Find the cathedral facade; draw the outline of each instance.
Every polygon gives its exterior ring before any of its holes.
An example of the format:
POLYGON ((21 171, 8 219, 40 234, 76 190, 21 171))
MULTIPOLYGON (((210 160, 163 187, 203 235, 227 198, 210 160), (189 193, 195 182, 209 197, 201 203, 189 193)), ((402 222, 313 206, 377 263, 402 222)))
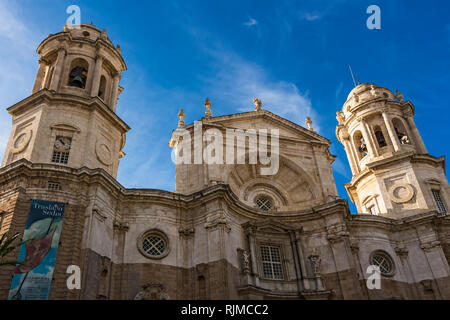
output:
MULTIPOLYGON (((124 156, 125 136, 130 127, 115 114, 118 97, 123 89, 120 85, 121 73, 127 69, 119 46, 114 46, 106 33, 91 25, 83 25, 78 29, 69 29, 50 35, 38 46, 39 70, 30 96, 9 108, 13 126, 0 171, 0 234, 24 233, 29 223, 30 208, 36 200, 64 204, 64 212, 52 274, 49 280, 48 299, 425 299, 450 299, 450 217, 447 211, 450 204, 450 191, 445 172, 445 159, 429 155, 414 121, 414 105, 400 94, 372 84, 361 84, 354 88, 337 116, 336 134, 345 149, 353 176, 346 188, 359 213, 351 215, 347 202, 338 196, 331 165, 336 158, 329 151, 331 142, 313 131, 309 118, 308 129, 263 109, 260 101, 255 99, 255 111, 213 117, 207 100, 205 117, 193 124, 184 124, 184 112, 180 112, 180 121, 169 140, 169 145, 176 151, 182 141, 177 131, 192 133, 193 158, 197 147, 208 148, 208 132, 226 135, 229 130, 239 131, 277 129, 277 171, 271 175, 262 174, 266 165, 246 162, 180 163, 176 165, 176 192, 150 189, 126 189, 116 179, 119 162, 124 156), (79 266, 81 278, 81 288, 69 288, 67 283, 69 266, 79 266), (379 271, 380 279, 378 288, 368 285, 371 266, 379 271), (200 130, 200 141, 195 138, 195 130, 200 130)), ((0 299, 8 299, 17 270, 13 265, 0 268, 0 299)), ((251 157, 245 138, 241 154, 251 157)), ((20 261, 19 248, 8 255, 20 261)), ((224 139, 224 148, 235 139, 224 139)), ((25 281, 22 276, 20 290, 25 281)))

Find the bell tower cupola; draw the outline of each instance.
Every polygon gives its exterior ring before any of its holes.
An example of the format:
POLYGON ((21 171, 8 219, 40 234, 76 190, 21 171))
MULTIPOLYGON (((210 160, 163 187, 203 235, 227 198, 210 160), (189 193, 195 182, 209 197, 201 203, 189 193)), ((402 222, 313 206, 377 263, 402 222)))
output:
POLYGON ((433 210, 446 211, 449 195, 449 187, 445 172, 444 157, 437 158, 429 155, 414 121, 415 108, 410 101, 406 101, 399 91, 393 92, 387 89, 368 83, 359 85, 351 91, 341 111, 337 113, 338 125, 336 131, 337 138, 344 145, 353 176, 352 181, 345 186, 351 199, 355 202, 359 213, 365 213, 395 217, 399 217, 433 210))
POLYGON ((82 25, 78 28, 69 28, 65 26, 61 32, 49 35, 36 49, 40 57, 38 70, 32 90, 32 95, 9 108, 8 112, 13 116, 13 127, 2 165, 5 166, 13 162, 24 158, 35 163, 48 163, 78 168, 85 166, 91 168, 102 168, 115 177, 117 173, 120 158, 124 156, 123 149, 125 142, 125 134, 130 128, 116 114, 118 98, 123 89, 120 85, 121 73, 127 69, 121 54, 120 46, 115 46, 109 38, 105 30, 101 30, 92 25, 82 25))

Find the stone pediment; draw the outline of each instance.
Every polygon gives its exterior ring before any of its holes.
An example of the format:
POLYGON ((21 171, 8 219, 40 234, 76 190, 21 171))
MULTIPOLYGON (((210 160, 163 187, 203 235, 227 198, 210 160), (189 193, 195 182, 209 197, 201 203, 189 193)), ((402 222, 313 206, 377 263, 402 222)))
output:
POLYGON ((285 224, 279 221, 273 219, 269 219, 265 218, 266 219, 248 222, 242 225, 243 229, 248 233, 252 233, 256 232, 261 233, 286 233, 286 232, 299 230, 301 228, 297 228, 294 226, 285 224))
POLYGON ((323 143, 330 144, 329 140, 321 136, 315 132, 309 130, 299 125, 265 110, 262 110, 257 112, 251 112, 220 116, 208 119, 204 122, 204 125, 211 124, 218 125, 227 128, 240 129, 244 130, 251 129, 267 129, 270 134, 270 129, 278 129, 280 133, 280 138, 287 138, 311 142, 323 143))

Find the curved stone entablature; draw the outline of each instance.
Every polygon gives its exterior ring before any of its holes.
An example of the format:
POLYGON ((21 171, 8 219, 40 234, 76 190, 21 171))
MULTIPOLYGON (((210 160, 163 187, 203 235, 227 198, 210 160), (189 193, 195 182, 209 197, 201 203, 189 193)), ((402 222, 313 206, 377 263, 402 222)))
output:
MULTIPOLYGON (((127 71, 127 66, 121 54, 122 53, 120 47, 114 45, 107 35, 105 30, 102 31, 98 28, 92 25, 87 24, 83 24, 78 28, 66 29, 58 33, 50 35, 40 43, 36 51, 44 60, 61 47, 66 50, 72 50, 86 55, 86 52, 82 50, 80 44, 89 44, 88 48, 93 48, 92 53, 95 53, 102 51, 103 54, 107 55, 109 61, 113 64, 116 72, 127 71), (74 48, 70 48, 72 43, 78 44, 78 49, 74 48)), ((92 58, 96 58, 96 54, 92 54, 92 58)))

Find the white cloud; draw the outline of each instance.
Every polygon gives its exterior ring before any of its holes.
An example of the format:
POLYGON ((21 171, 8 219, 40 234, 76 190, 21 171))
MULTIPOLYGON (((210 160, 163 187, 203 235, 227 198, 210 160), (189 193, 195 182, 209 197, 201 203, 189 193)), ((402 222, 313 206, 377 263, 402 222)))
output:
POLYGON ((234 54, 221 51, 213 51, 212 53, 216 59, 216 76, 210 80, 211 86, 212 96, 228 103, 238 111, 243 112, 252 111, 254 107, 252 102, 253 96, 257 97, 262 100, 264 109, 304 126, 305 118, 309 116, 315 121, 313 126, 316 131, 320 129, 317 125, 318 121, 317 115, 312 108, 312 103, 308 96, 307 92, 301 92, 296 84, 281 80, 272 79, 263 68, 257 65, 246 61, 234 54))
POLYGON ((349 170, 348 166, 343 163, 341 159, 337 158, 333 164, 332 165, 333 171, 344 177, 347 179, 351 179, 351 173, 349 170))
POLYGON ((246 22, 242 24, 248 27, 250 27, 258 24, 258 21, 251 17, 248 18, 250 19, 246 22))
POLYGON ((343 88, 343 82, 340 82, 340 83, 337 88, 335 92, 335 96, 337 100, 342 92, 343 88))
POLYGON ((323 16, 324 15, 316 11, 313 12, 300 12, 299 15, 300 20, 301 20, 310 21, 308 22, 316 21, 322 19, 323 16))
POLYGON ((15 2, 7 1, 0 1, 0 102, 0 158, 2 157, 8 141, 11 128, 11 117, 5 109, 15 103, 23 99, 29 95, 31 91, 35 74, 37 69, 37 59, 29 59, 37 54, 35 52, 35 47, 39 41, 39 31, 28 27, 25 21, 20 19, 20 11, 15 2))

